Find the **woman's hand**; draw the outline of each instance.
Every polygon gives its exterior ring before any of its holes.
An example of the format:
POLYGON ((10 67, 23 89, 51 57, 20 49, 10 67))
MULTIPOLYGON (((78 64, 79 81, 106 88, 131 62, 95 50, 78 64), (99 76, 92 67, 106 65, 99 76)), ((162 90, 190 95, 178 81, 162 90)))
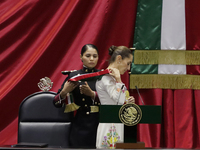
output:
POLYGON ((108 68, 110 72, 109 74, 113 76, 116 80, 118 82, 123 82, 121 80, 121 76, 119 70, 115 68, 108 68))
POLYGON ((128 103, 135 103, 135 98, 132 96, 131 95, 128 99, 128 103))
POLYGON ((95 93, 96 92, 92 91, 87 82, 85 82, 85 85, 81 85, 79 86, 80 90, 80 93, 91 97, 91 98, 95 98, 95 93))
POLYGON ((75 88, 78 84, 78 82, 70 81, 66 81, 62 90, 60 93, 61 98, 65 98, 67 94, 68 93, 74 90, 75 88))

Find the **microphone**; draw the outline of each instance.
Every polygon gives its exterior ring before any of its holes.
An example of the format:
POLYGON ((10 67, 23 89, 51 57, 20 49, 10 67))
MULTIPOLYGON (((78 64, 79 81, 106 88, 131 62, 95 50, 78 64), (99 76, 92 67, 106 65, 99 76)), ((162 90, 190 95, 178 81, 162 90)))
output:
POLYGON ((138 86, 135 86, 138 94, 143 105, 144 105, 143 99, 142 98, 137 87, 138 86))
MULTIPOLYGON (((118 99, 117 104, 118 105, 121 93, 121 91, 118 99)), ((125 85, 122 85, 121 89, 122 91, 125 85)))

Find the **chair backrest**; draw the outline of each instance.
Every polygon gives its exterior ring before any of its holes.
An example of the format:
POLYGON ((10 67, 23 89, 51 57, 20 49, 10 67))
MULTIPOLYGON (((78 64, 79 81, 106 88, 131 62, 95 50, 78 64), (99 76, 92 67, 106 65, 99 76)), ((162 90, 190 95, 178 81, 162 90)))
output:
POLYGON ((56 108, 53 104, 53 99, 56 94, 55 92, 37 92, 25 98, 22 102, 19 109, 18 128, 18 143, 26 142, 27 143, 47 143, 49 148, 50 147, 69 147, 69 134, 70 130, 71 122, 73 115, 72 113, 64 113, 64 107, 62 108, 56 108))

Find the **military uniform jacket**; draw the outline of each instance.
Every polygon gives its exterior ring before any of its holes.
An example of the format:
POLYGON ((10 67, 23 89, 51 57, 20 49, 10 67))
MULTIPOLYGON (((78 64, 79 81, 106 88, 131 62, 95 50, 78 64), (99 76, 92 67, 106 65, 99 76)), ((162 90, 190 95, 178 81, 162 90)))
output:
MULTIPOLYGON (((83 82, 79 82, 79 84, 75 89, 71 92, 75 103, 76 104, 81 107, 77 110, 75 117, 74 115, 74 117, 72 122, 72 126, 70 136, 70 141, 71 147, 76 148, 96 148, 96 134, 99 121, 99 112, 91 113, 90 108, 90 106, 94 106, 94 105, 98 106, 100 104, 99 101, 97 94, 97 92, 94 100, 90 97, 80 93, 79 85, 82 85, 86 83, 83 82)), ((55 98, 54 101, 54 105, 57 107, 61 107, 62 103, 57 103, 59 95, 59 94, 64 86, 65 82, 72 77, 79 74, 83 74, 95 72, 100 71, 96 69, 88 69, 84 67, 83 68, 83 69, 76 71, 70 73, 63 83, 61 87, 62 88, 58 90, 58 94, 55 98)), ((95 80, 91 81, 87 81, 88 84, 93 91, 97 91, 96 90, 95 86, 96 82, 95 80)))

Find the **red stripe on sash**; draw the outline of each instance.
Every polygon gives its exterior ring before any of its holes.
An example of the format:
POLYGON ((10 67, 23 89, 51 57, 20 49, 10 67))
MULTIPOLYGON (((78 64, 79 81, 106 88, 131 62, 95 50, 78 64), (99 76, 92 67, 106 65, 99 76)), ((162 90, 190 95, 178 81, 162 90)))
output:
POLYGON ((69 79, 68 81, 77 81, 88 78, 102 75, 107 74, 110 72, 108 69, 105 70, 93 73, 79 75, 69 79))

